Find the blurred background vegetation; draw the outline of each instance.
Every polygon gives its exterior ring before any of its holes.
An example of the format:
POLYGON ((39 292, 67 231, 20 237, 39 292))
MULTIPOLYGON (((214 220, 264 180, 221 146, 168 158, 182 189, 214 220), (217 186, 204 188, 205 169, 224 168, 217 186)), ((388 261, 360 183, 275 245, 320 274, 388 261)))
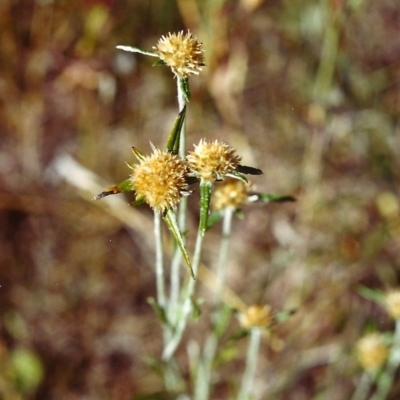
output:
MULTIPOLYGON (((124 161, 134 162, 131 145, 148 153, 150 141, 162 148, 177 112, 175 81, 167 68, 152 67, 153 58, 117 51, 115 45, 131 45, 150 50, 164 33, 190 29, 204 45, 207 65, 199 76, 191 78, 192 97, 188 111, 188 147, 203 137, 223 140, 236 148, 244 163, 262 169, 265 174, 254 179, 258 191, 296 195, 297 203, 247 206, 244 220, 236 220, 227 283, 246 304, 269 303, 276 310, 296 310, 295 314, 275 330, 285 345, 278 353, 263 341, 254 391, 257 398, 290 399, 350 399, 360 373, 352 351, 355 342, 368 327, 383 331, 392 331, 393 324, 379 307, 359 294, 360 285, 383 290, 400 285, 400 5, 398 0, 40 0, 0 0, 0 399, 130 399, 137 394, 164 391, 162 380, 149 366, 147 357, 160 357, 161 328, 146 298, 155 294, 151 217, 148 207, 128 208, 129 196, 95 203, 91 198, 108 185, 123 181, 130 173, 124 161), (97 176, 83 176, 69 164, 72 159, 97 176)), ((246 341, 235 342, 232 360, 219 366, 213 398, 227 399, 235 392, 242 373, 246 341)), ((211 268, 219 229, 214 229, 206 239, 205 263, 211 268)), ((202 340, 202 333, 209 328, 203 317, 189 328, 186 338, 202 340)), ((205 298, 204 316, 211 291, 199 283, 198 296, 205 298)), ((390 398, 399 398, 400 386, 397 381, 390 398)), ((183 345, 178 354, 183 363, 187 354, 183 345)), ((196 196, 191 196, 191 209, 196 210, 196 196)), ((191 213, 191 223, 194 227, 198 215, 191 213)), ((232 332, 239 327, 232 321, 232 332)))

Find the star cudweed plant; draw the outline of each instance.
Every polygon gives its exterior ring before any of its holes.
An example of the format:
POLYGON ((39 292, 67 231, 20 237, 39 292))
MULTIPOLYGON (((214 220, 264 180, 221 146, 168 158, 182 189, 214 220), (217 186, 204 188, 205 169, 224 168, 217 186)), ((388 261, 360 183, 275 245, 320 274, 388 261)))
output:
MULTIPOLYGON (((181 32, 169 33, 161 38, 149 51, 127 46, 117 46, 118 49, 147 55, 158 59, 154 65, 164 65, 170 68, 177 82, 179 112, 167 139, 164 150, 151 145, 152 153, 146 156, 133 146, 132 150, 138 161, 137 163, 127 163, 132 172, 127 179, 119 184, 106 189, 94 198, 100 199, 106 196, 123 192, 134 192, 135 200, 131 206, 146 204, 154 211, 155 254, 155 269, 157 292, 157 298, 149 300, 162 324, 164 344, 162 358, 162 362, 158 362, 158 369, 162 370, 167 391, 185 391, 183 375, 175 358, 175 353, 180 345, 189 319, 200 307, 195 298, 195 284, 201 262, 203 238, 207 230, 220 218, 225 217, 218 270, 226 271, 222 264, 226 263, 231 227, 231 216, 246 204, 255 201, 277 201, 294 200, 290 197, 258 194, 251 191, 245 175, 261 175, 262 171, 256 168, 240 165, 241 158, 233 147, 219 140, 203 139, 190 151, 186 152, 186 105, 190 98, 189 77, 199 75, 205 65, 203 45, 189 32, 181 32), (200 189, 199 209, 200 215, 193 257, 188 255, 186 239, 187 197, 196 191, 197 184, 200 189), (164 258, 165 248, 162 239, 160 222, 163 218, 177 243, 168 271, 164 266, 164 258), (217 218, 210 218, 210 202, 214 187, 218 187, 215 193, 217 218), (186 280, 180 272, 182 256, 189 269, 191 277, 186 280), (167 270, 170 274, 169 279, 165 276, 167 270)), ((194 400, 208 399, 211 388, 213 360, 218 350, 217 346, 227 323, 215 324, 207 345, 213 347, 204 350, 208 357, 204 360, 198 359, 197 372, 194 377, 194 400)), ((221 307, 217 317, 231 316, 221 304, 222 294, 225 284, 224 275, 217 273, 220 282, 216 304, 221 307)))

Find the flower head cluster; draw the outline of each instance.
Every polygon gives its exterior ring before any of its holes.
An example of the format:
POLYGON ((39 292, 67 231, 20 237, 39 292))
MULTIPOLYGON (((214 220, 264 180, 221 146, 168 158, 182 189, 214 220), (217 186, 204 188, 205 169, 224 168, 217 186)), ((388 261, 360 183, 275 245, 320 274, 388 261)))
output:
POLYGON ((183 193, 184 193, 187 187, 186 179, 187 169, 184 161, 167 151, 162 151, 155 148, 153 154, 149 156, 144 156, 139 159, 139 164, 135 165, 131 176, 132 182, 136 192, 136 199, 146 201, 150 207, 157 211, 162 213, 177 206, 183 193))
POLYGON ((197 146, 195 144, 195 150, 188 153, 187 159, 189 167, 200 180, 211 183, 218 179, 220 179, 225 175, 232 173, 238 166, 241 158, 238 156, 233 148, 226 144, 217 140, 213 142, 208 142, 204 139, 202 139, 197 146))
POLYGON ((271 306, 267 305, 263 306, 257 305, 253 305, 249 307, 243 312, 239 315, 239 321, 242 327, 246 329, 250 329, 254 327, 260 327, 267 328, 272 326, 274 322, 274 314, 272 310, 271 306))
POLYGON ((215 186, 212 198, 212 204, 215 210, 222 210, 228 208, 239 209, 248 202, 249 193, 250 185, 245 183, 242 181, 237 179, 229 178, 220 183, 215 186))
POLYGON ((158 56, 166 65, 170 67, 173 72, 177 77, 186 78, 190 75, 199 73, 204 65, 204 52, 202 48, 202 44, 195 40, 189 30, 185 35, 183 31, 178 33, 170 33, 166 36, 162 36, 157 45, 153 47, 158 56))
POLYGON ((356 347, 358 360, 363 369, 368 370, 374 370, 379 368, 383 366, 387 359, 389 354, 388 347, 382 335, 378 333, 373 333, 365 336, 359 340, 356 347))
POLYGON ((386 310, 391 317, 396 320, 400 318, 400 290, 394 290, 386 294, 385 301, 385 306, 386 310))

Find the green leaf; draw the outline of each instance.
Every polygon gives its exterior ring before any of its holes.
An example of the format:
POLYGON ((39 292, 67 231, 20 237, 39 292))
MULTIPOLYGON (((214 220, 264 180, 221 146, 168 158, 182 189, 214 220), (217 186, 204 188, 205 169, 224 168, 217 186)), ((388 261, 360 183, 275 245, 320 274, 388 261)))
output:
POLYGON ((184 124, 186 112, 186 105, 179 114, 175 120, 174 124, 168 138, 166 149, 177 154, 179 150, 180 135, 184 124))
POLYGON ((180 86, 184 96, 184 97, 187 103, 188 102, 190 101, 190 95, 189 82, 188 78, 178 78, 179 80, 180 86))
POLYGON ((385 295, 383 291, 379 290, 372 289, 362 285, 357 286, 357 292, 362 296, 367 299, 371 300, 379 304, 383 304, 385 300, 385 295))
POLYGON ((143 161, 145 159, 145 155, 135 147, 132 147, 132 150, 134 154, 138 160, 139 161, 143 161))
POLYGON ((164 308, 160 306, 157 302, 153 297, 149 297, 147 300, 147 301, 153 309, 155 313, 161 322, 162 324, 169 325, 168 321, 164 308))
POLYGON ((224 214, 225 213, 221 210, 220 210, 212 212, 208 217, 207 222, 207 229, 209 229, 212 227, 223 218, 224 214))
POLYGON ((248 329, 246 329, 242 328, 233 334, 229 339, 229 341, 237 341, 243 338, 248 336, 250 332, 248 329))
POLYGON ((226 176, 236 179, 240 180, 241 181, 246 184, 248 181, 246 177, 241 173, 237 171, 234 171, 231 173, 226 174, 226 176))
POLYGON ((256 175, 260 175, 263 174, 262 170, 252 167, 238 165, 236 169, 236 171, 244 174, 256 175))
POLYGON ((197 321, 199 318, 201 314, 201 304, 205 303, 203 299, 196 299, 196 300, 192 298, 191 300, 192 306, 191 314, 194 321, 197 321))
POLYGON ((163 218, 171 231, 179 247, 186 262, 188 268, 193 279, 195 279, 194 273, 191 264, 188 254, 186 250, 182 235, 179 228, 177 223, 175 214, 172 210, 168 210, 164 216, 163 217, 163 218))
POLYGON ((135 198, 137 199, 129 204, 134 207, 139 206, 145 203, 145 197, 138 197, 140 198, 135 198))
POLYGON ((41 361, 37 356, 37 355, 27 348, 19 347, 12 352, 11 357, 11 362, 14 369, 18 384, 23 391, 32 391, 42 381, 44 374, 44 370, 41 361))
POLYGON ((110 195, 117 194, 123 192, 131 192, 135 190, 131 179, 127 179, 119 184, 114 186, 109 187, 99 194, 95 196, 94 197, 95 200, 98 200, 110 195))
POLYGON ((158 57, 158 56, 155 52, 151 51, 143 50, 136 47, 120 45, 119 44, 116 48, 124 51, 138 53, 154 57, 158 57))
POLYGON ((274 317, 274 318, 277 323, 281 323, 285 321, 297 311, 293 309, 294 310, 287 310, 278 312, 274 317))
POLYGON ((157 66, 155 67, 160 66, 165 66, 166 64, 163 60, 159 59, 161 60, 158 60, 151 65, 153 66, 157 66))
POLYGON ((200 211, 199 232, 203 237, 207 228, 207 224, 209 212, 209 208, 211 195, 212 184, 211 183, 202 181, 200 184, 200 211))
POLYGON ((255 196, 257 197, 256 201, 259 201, 264 203, 277 202, 292 202, 297 200, 293 197, 289 195, 280 195, 272 194, 256 193, 255 196))

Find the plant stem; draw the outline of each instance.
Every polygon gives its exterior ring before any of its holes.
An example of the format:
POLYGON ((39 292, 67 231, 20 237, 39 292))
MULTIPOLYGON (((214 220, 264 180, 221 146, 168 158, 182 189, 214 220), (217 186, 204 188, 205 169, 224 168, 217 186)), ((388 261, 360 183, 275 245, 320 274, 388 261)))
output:
POLYGON ((364 400, 366 399, 371 386, 371 379, 370 375, 368 371, 364 371, 364 372, 359 382, 351 400, 364 400))
POLYGON ((221 299, 225 287, 226 279, 226 267, 228 259, 229 253, 230 242, 232 230, 232 221, 234 213, 234 209, 231 207, 227 207, 224 211, 222 231, 222 236, 220 249, 217 268, 218 284, 218 289, 216 295, 216 300, 218 303, 221 299))
MULTIPOLYGON (((183 290, 182 308, 177 313, 177 319, 173 335, 164 348, 163 357, 162 355, 163 360, 167 362, 171 359, 180 343, 190 314, 192 310, 192 297, 194 293, 195 285, 195 280, 190 277, 188 277, 186 281, 186 286, 183 290)), ((199 229, 198 231, 192 265, 194 275, 197 276, 200 263, 200 259, 203 242, 203 237, 199 229)))
POLYGON ((163 254, 162 232, 161 227, 161 215, 158 211, 154 211, 154 224, 155 246, 156 259, 155 262, 156 281, 157 293, 157 301, 158 305, 164 309, 166 305, 165 285, 163 254))
POLYGON ((250 332, 250 339, 246 361, 246 365, 239 394, 238 396, 238 400, 248 400, 250 397, 256 368, 259 350, 260 345, 261 333, 261 327, 253 327, 250 332))
MULTIPOLYGON (((180 249, 176 248, 171 264, 170 308, 169 312, 171 316, 176 313, 180 290, 180 267, 182 259, 182 255, 180 249)), ((178 225, 184 239, 186 235, 187 225, 186 221, 187 217, 187 198, 183 197, 180 202, 177 217, 178 221, 178 225)), ((180 159, 185 159, 186 155, 186 118, 185 120, 180 133, 179 153, 180 159)), ((178 107, 180 112, 184 109, 186 102, 181 85, 181 78, 177 77, 177 87, 178 107)))
POLYGON ((217 267, 218 286, 215 295, 215 302, 218 308, 215 316, 213 329, 205 343, 202 356, 199 359, 196 378, 194 397, 195 400, 208 400, 212 384, 211 380, 212 376, 212 370, 213 364, 217 350, 219 340, 223 332, 226 328, 227 322, 226 313, 227 309, 221 302, 222 297, 225 286, 226 276, 226 267, 229 253, 229 249, 232 229, 232 219, 234 212, 234 208, 228 207, 224 211, 221 242, 217 267))

